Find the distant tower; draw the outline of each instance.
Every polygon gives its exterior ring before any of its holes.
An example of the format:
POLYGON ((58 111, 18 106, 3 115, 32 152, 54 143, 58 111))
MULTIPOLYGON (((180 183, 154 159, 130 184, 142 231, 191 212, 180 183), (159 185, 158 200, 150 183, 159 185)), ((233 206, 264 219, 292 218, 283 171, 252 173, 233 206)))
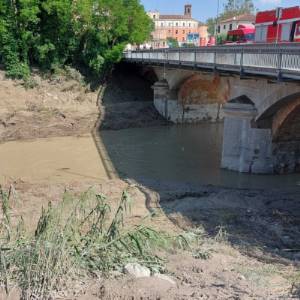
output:
POLYGON ((186 4, 184 8, 184 15, 188 17, 191 17, 192 15, 192 5, 190 4, 186 4))

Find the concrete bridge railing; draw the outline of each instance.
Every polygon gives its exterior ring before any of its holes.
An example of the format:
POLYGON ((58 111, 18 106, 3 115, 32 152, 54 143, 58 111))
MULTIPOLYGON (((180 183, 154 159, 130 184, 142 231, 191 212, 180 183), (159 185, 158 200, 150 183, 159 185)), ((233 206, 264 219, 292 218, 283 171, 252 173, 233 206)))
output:
POLYGON ((300 42, 293 44, 267 44, 235 45, 189 48, 182 48, 162 49, 133 51, 125 52, 124 57, 127 61, 150 64, 167 65, 175 67, 183 66, 201 69, 208 69, 232 72, 270 76, 278 78, 283 78, 300 80, 300 42))

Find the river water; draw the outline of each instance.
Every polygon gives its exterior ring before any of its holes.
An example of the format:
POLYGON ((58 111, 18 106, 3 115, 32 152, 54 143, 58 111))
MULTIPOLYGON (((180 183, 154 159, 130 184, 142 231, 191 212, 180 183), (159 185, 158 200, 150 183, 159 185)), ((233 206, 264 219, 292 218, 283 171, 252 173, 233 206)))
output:
POLYGON ((13 180, 20 180, 32 183, 55 183, 77 181, 93 181, 107 178, 107 174, 92 137, 91 134, 83 137, 60 137, 32 140, 34 141, 16 141, 0 144, 0 183, 4 183, 13 180))
POLYGON ((286 175, 258 175, 242 174, 220 169, 220 165, 222 146, 222 140, 223 124, 203 124, 201 125, 166 126, 143 128, 127 129, 116 131, 105 131, 101 132, 101 138, 108 154, 115 168, 122 177, 130 178, 140 181, 154 180, 167 182, 171 182, 201 184, 211 184, 220 186, 244 188, 294 188, 300 186, 300 174, 286 175))
POLYGON ((223 124, 203 124, 203 125, 165 126, 142 128, 134 128, 115 131, 101 131, 100 138, 96 138, 97 148, 93 136, 89 135, 82 137, 64 137, 12 142, 0 144, 0 183, 12 179, 19 179, 29 182, 58 182, 81 181, 92 181, 108 178, 114 169, 121 178, 129 178, 144 183, 152 181, 176 184, 192 183, 197 185, 210 184, 229 187, 248 188, 291 188, 300 187, 300 174, 275 176, 276 175, 257 175, 241 174, 220 169, 223 124))

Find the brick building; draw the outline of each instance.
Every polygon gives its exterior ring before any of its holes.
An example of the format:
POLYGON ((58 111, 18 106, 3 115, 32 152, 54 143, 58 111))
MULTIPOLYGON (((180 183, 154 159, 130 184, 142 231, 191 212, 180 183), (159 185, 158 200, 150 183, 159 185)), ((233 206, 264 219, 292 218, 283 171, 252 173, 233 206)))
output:
POLYGON ((152 40, 147 44, 154 48, 165 48, 169 47, 168 38, 172 38, 178 41, 178 44, 181 46, 185 44, 193 44, 197 46, 206 45, 208 37, 207 26, 192 18, 192 6, 188 3, 184 8, 184 15, 163 15, 156 11, 148 12, 149 17, 152 19, 155 25, 155 30, 152 34, 152 40))

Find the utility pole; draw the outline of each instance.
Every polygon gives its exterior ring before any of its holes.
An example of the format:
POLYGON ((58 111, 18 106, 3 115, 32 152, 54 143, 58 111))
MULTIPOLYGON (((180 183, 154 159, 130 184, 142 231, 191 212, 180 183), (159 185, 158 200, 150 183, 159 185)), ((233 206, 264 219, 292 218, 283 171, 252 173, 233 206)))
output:
POLYGON ((217 14, 216 18, 215 31, 215 35, 217 36, 219 17, 220 4, 220 0, 216 0, 218 1, 217 4, 217 14))

